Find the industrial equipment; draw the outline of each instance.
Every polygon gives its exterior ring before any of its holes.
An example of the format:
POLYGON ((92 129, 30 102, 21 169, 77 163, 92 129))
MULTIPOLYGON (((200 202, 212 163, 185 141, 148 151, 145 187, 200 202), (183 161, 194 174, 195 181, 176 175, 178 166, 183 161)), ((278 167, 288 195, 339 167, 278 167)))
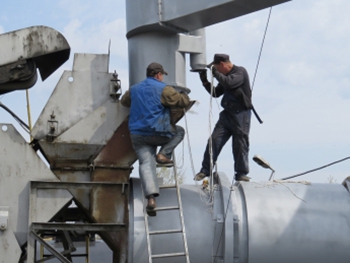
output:
MULTIPOLYGON (((54 258, 61 262, 75 262, 74 234, 98 234, 113 252, 112 263, 180 262, 209 263, 278 263, 282 262, 341 263, 350 262, 350 214, 349 177, 342 185, 326 184, 313 184, 302 181, 237 182, 233 186, 222 172, 212 176, 212 184, 204 189, 195 185, 161 185, 161 195, 157 200, 159 206, 156 217, 146 217, 144 206, 144 200, 139 179, 129 177, 137 158, 132 148, 127 125, 128 109, 119 104, 121 89, 117 73, 108 73, 109 54, 74 54, 73 70, 64 72, 31 132, 32 141, 28 144, 12 124, 0 123, 0 263, 25 262, 44 262, 54 258), (63 251, 58 251, 45 240, 49 236, 62 240, 63 251), (37 253, 36 246, 43 246, 51 255, 44 257, 37 253), (39 156, 40 152, 47 164, 39 156)), ((169 84, 190 93, 185 80, 185 54, 189 53, 192 70, 196 71, 206 65, 205 50, 205 26, 284 2, 286 0, 243 1, 215 0, 203 0, 197 3, 183 0, 172 1, 126 0, 129 47, 130 85, 144 79, 144 70, 150 60, 162 61, 170 76, 169 84)), ((37 68, 44 80, 69 58, 70 48, 64 37, 54 29, 42 26, 35 26, 0 35, 0 94, 32 87, 37 79, 37 68)), ((172 113, 178 121, 184 113, 173 108, 172 113)), ((88 258, 88 253, 79 256, 88 258)))

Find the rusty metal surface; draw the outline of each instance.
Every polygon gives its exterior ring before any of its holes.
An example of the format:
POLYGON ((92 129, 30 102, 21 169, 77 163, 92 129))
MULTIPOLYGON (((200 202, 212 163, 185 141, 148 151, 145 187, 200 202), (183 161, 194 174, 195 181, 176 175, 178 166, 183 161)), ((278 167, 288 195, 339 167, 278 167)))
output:
POLYGON ((94 162, 95 166, 111 167, 120 168, 129 168, 137 159, 136 154, 132 146, 129 129, 128 128, 128 118, 123 121, 107 144, 100 153, 95 159, 94 162))
MULTIPOLYGON (((126 183, 123 187, 114 189, 110 188, 102 187, 96 189, 91 192, 91 216, 98 222, 108 223, 111 222, 123 223, 129 226, 129 211, 128 207, 129 197, 129 182, 130 170, 126 169, 100 168, 96 167, 92 174, 92 181, 107 182, 126 183)), ((113 251, 114 262, 126 262, 128 238, 128 227, 122 231, 116 232, 101 232, 99 233, 103 239, 113 251)))
MULTIPOLYGON (((128 184, 132 163, 137 159, 132 147, 126 119, 129 109, 122 106, 118 100, 110 97, 110 84, 111 74, 107 73, 109 59, 108 55, 76 54, 74 62, 73 71, 64 73, 44 109, 33 130, 32 135, 39 140, 38 144, 56 176, 63 182, 114 182, 116 186, 97 185, 93 189, 79 188, 69 189, 79 207, 87 213, 90 222, 94 223, 129 224, 128 199, 128 184), (56 129, 50 133, 50 127, 56 129), (47 125, 54 122, 54 126, 47 125), (49 132, 52 136, 48 137, 49 132)), ((118 262, 125 262, 127 249, 128 227, 120 231, 108 232, 102 231, 98 233, 114 252, 114 258, 118 258, 118 262)))
POLYGON ((94 157, 100 152, 104 145, 91 145, 87 144, 67 143, 50 143, 46 141, 39 141, 39 144, 45 155, 50 164, 51 169, 62 168, 68 167, 73 169, 74 168, 84 168, 88 169, 88 165, 92 163, 94 157))
POLYGON ((36 67, 35 63, 31 60, 22 60, 4 66, 0 66, 0 94, 4 94, 16 90, 27 89, 31 87, 36 83, 37 79, 37 74, 36 67))
POLYGON ((102 223, 128 223, 124 221, 128 218, 128 209, 127 205, 128 195, 128 188, 122 189, 122 186, 118 187, 108 187, 102 186, 92 190, 91 195, 91 215, 97 222, 102 223))
POLYGON ((37 67, 39 70, 43 81, 62 65, 62 64, 68 60, 70 52, 70 48, 68 43, 64 37, 57 31, 51 28, 43 26, 35 26, 14 31, 0 35, 0 41, 1 45, 0 54, 0 94, 4 94, 16 90, 27 89, 33 86, 37 80, 37 67))
MULTIPOLYGON (((104 186, 97 187, 92 190, 82 189, 70 189, 70 191, 80 206, 82 206, 89 216, 91 222, 102 223, 119 223, 128 225, 129 221, 128 200, 129 194, 127 185, 125 186, 121 185, 116 187, 104 186)), ((92 171, 71 171, 58 169, 54 172, 62 181, 73 182, 82 182, 82 181, 123 183, 128 184, 128 180, 130 172, 127 170, 123 170, 100 168, 96 168, 92 171)), ((119 231, 98 232, 99 234, 114 253, 115 257, 119 259, 115 262, 123 262, 118 260, 121 259, 125 258, 127 242, 122 241, 128 239, 128 227, 119 231)))
MULTIPOLYGON (((100 180, 97 182, 84 182, 77 180, 78 181, 68 183, 60 182, 32 181, 31 185, 32 189, 40 189, 49 193, 54 189, 82 190, 92 190, 87 196, 90 196, 91 202, 91 209, 95 211, 90 213, 90 218, 87 220, 91 223, 98 223, 96 224, 89 224, 80 223, 74 224, 37 222, 32 215, 29 222, 33 222, 31 229, 64 229, 77 231, 81 230, 97 232, 111 249, 118 263, 126 262, 126 257, 128 233, 128 210, 127 208, 124 213, 124 208, 127 207, 129 193, 127 184, 123 183, 107 181, 103 182, 100 180), (109 218, 104 215, 108 212, 109 218), (115 215, 120 215, 118 220, 115 215), (92 205, 96 203, 99 205, 92 205)), ((32 239, 29 239, 28 246, 28 251, 31 251, 28 255, 29 262, 31 262, 34 244, 32 239)), ((32 203, 33 197, 31 197, 31 205, 34 203, 32 203)), ((33 195, 33 190, 31 192, 31 196, 33 195)))
POLYGON ((12 81, 30 78, 36 73, 35 71, 36 69, 35 64, 33 61, 29 60, 30 61, 24 60, 20 60, 22 61, 17 61, 13 63, 8 64, 4 66, 0 67, 0 84, 12 81))
POLYGON ((70 52, 70 47, 67 41, 63 35, 57 31, 49 27, 43 26, 33 26, 30 27, 10 32, 0 35, 0 41, 1 45, 0 54, 0 66, 12 63, 19 60, 33 59, 40 71, 41 77, 44 81, 49 76, 66 61, 68 60, 70 52))
POLYGON ((91 214, 97 222, 106 223, 128 223, 128 207, 129 187, 128 187, 130 171, 126 170, 112 169, 100 168, 96 168, 92 173, 92 182, 104 182, 123 183, 123 185, 114 188, 106 187, 102 186, 92 190, 91 195, 91 214))
MULTIPOLYGON (((90 171, 86 170, 87 171, 72 171, 60 169, 56 170, 52 170, 58 178, 63 182, 89 182, 90 180, 90 171)), ((83 207, 87 213, 89 212, 90 208, 90 191, 92 190, 86 189, 70 189, 69 191, 78 203, 79 203, 80 207, 83 207)))

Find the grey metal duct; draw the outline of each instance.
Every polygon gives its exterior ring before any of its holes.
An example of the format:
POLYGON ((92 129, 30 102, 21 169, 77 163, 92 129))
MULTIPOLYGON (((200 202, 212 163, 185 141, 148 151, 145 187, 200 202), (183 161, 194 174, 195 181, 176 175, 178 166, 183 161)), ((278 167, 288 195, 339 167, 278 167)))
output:
MULTIPOLYGON (((261 182, 237 183, 230 189, 230 183, 225 175, 219 174, 217 187, 214 193, 213 207, 200 199, 201 186, 189 185, 181 186, 181 190, 188 245, 191 262, 209 263, 213 262, 228 263, 234 262, 247 263, 293 263, 297 262, 320 263, 327 263, 331 262, 344 263, 349 262, 350 254, 349 246, 350 242, 350 198, 348 190, 340 184, 311 184, 304 182, 261 182)), ((130 217, 129 262, 148 263, 148 257, 143 210, 142 193, 139 179, 132 178, 130 202, 130 217)), ((167 234, 151 237, 152 253, 156 254, 163 253, 178 252, 183 250, 181 235, 167 234)), ((179 229, 178 212, 158 211, 156 217, 149 217, 149 230, 179 229)), ((157 199, 159 207, 173 205, 176 200, 174 193, 167 189, 162 189, 161 196, 157 199)), ((183 258, 167 258, 167 263, 183 262, 183 258)))

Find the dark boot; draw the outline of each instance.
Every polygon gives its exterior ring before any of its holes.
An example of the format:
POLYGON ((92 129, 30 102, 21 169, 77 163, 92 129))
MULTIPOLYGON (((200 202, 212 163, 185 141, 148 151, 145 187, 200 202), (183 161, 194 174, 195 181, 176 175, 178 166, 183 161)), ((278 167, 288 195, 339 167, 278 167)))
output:
POLYGON ((168 158, 164 155, 160 153, 159 152, 156 156, 156 159, 157 163, 167 165, 173 165, 173 161, 172 160, 168 158))
POLYGON ((148 200, 146 208, 146 211, 149 216, 156 216, 156 212, 155 210, 156 206, 156 202, 155 199, 153 195, 149 195, 151 196, 148 196, 148 200))
POLYGON ((237 176, 236 174, 235 179, 237 181, 242 181, 249 182, 251 178, 245 175, 239 175, 237 176))

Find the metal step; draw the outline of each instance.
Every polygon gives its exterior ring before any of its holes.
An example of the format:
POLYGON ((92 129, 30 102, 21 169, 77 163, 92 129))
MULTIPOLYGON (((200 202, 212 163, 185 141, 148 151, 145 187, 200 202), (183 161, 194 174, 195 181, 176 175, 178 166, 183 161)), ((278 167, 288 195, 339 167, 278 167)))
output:
POLYGON ((157 163, 156 166, 158 168, 164 167, 169 168, 173 168, 174 166, 174 164, 163 164, 157 163))
MULTIPOLYGON (((175 184, 167 185, 160 185, 159 188, 164 189, 176 188, 176 194, 177 198, 178 206, 158 207, 153 210, 156 211, 163 211, 178 210, 180 218, 181 229, 175 229, 161 230, 149 231, 148 220, 148 216, 146 212, 144 215, 145 219, 146 235, 148 247, 148 262, 151 263, 153 262, 153 259, 160 258, 176 257, 183 256, 186 258, 186 263, 190 263, 185 227, 183 214, 182 207, 182 202, 181 198, 180 187, 177 182, 177 176, 176 165, 168 166, 170 165, 161 165, 157 164, 157 167, 173 167, 174 171, 175 179, 175 184), (152 255, 151 243, 150 236, 165 234, 175 234, 176 233, 182 233, 182 237, 184 248, 184 252, 171 253, 161 254, 152 255)), ((174 157, 174 164, 176 163, 175 156, 174 157)))
POLYGON ((181 233, 183 232, 182 229, 176 229, 172 230, 167 230, 151 231, 150 230, 149 235, 167 234, 177 233, 181 233))
POLYGON ((186 256, 186 253, 182 252, 178 253, 174 253, 162 254, 152 255, 152 259, 155 258, 162 258, 171 257, 186 256))
POLYGON ((176 188, 176 185, 174 184, 170 184, 172 185, 160 185, 159 187, 160 189, 171 188, 176 188))
POLYGON ((179 208, 179 206, 170 206, 168 207, 159 207, 154 209, 154 211, 159 211, 174 210, 178 210, 179 208))

